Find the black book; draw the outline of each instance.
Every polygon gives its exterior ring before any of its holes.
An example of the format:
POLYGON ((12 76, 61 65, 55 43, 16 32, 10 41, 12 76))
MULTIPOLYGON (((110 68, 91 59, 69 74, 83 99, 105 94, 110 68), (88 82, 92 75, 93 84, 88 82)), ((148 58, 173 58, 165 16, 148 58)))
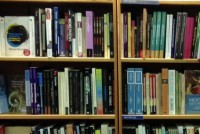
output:
POLYGON ((76 106, 72 103, 74 103, 74 99, 72 98, 76 98, 73 96, 74 87, 73 89, 73 83, 74 79, 73 81, 74 75, 74 71, 73 70, 69 70, 69 112, 70 114, 74 114, 75 113, 74 110, 74 106, 76 106))
POLYGON ((84 85, 85 99, 85 108, 86 112, 84 113, 88 114, 91 114, 92 112, 92 107, 91 102, 92 104, 91 99, 91 68, 85 68, 84 73, 84 85))
POLYGON ((109 100, 108 102, 109 98, 109 94, 108 83, 108 74, 107 69, 102 69, 102 75, 103 79, 102 80, 103 94, 103 112, 104 114, 108 114, 108 106, 109 100))
POLYGON ((127 106, 128 102, 127 98, 128 100, 127 93, 127 70, 124 70, 122 74, 123 75, 122 80, 122 105, 123 107, 122 112, 123 114, 127 114, 128 113, 127 106))
POLYGON ((74 82, 73 80, 74 84, 73 82, 74 86, 74 96, 77 96, 73 98, 75 98, 75 114, 80 114, 80 74, 79 70, 74 70, 74 82))
POLYGON ((109 38, 110 44, 110 58, 114 58, 114 49, 113 36, 113 14, 111 13, 109 13, 109 32, 110 38, 109 36, 110 40, 109 38))
POLYGON ((114 80, 114 71, 112 70, 108 72, 108 112, 109 114, 113 114, 114 112, 114 86, 113 88, 114 80))

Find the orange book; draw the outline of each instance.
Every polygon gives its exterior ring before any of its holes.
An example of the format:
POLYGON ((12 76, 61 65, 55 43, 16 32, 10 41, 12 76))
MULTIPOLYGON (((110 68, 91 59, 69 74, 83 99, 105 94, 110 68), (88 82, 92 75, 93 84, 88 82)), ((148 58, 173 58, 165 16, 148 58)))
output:
POLYGON ((162 94, 162 100, 161 98, 162 102, 162 114, 169 114, 169 104, 168 97, 169 99, 168 92, 168 69, 167 68, 163 68, 162 71, 162 92, 161 90, 162 94))
POLYGON ((143 31, 142 35, 143 37, 142 38, 142 42, 143 48, 142 46, 143 50, 143 54, 142 55, 144 56, 140 58, 145 58, 146 56, 145 57, 146 53, 146 34, 147 30, 146 32, 147 22, 147 10, 145 7, 143 10, 143 21, 142 25, 143 29, 142 27, 143 31))

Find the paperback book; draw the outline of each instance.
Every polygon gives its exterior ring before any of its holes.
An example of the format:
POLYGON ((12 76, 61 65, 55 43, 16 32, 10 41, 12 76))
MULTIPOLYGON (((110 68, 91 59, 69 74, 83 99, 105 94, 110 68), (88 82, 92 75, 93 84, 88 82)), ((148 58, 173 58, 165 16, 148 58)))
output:
POLYGON ((6 56, 21 56, 25 57, 30 56, 35 56, 35 31, 34 33, 35 26, 34 17, 32 16, 5 16, 5 42, 6 56))
POLYGON ((200 114, 200 70, 185 70, 185 114, 200 114))
POLYGON ((12 113, 26 113, 26 109, 25 92, 25 79, 23 75, 8 75, 7 78, 8 95, 9 108, 9 112, 12 113))
POLYGON ((3 75, 0 75, 0 114, 5 113, 7 113, 9 111, 8 108, 7 91, 6 89, 8 88, 6 88, 5 79, 3 75))

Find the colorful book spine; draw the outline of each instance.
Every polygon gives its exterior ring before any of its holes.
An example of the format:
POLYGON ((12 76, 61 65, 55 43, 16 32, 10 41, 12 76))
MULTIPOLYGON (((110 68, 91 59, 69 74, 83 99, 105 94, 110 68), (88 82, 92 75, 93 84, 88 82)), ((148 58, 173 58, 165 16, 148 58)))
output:
POLYGON ((102 80, 102 69, 98 68, 96 68, 96 83, 97 97, 97 114, 103 114, 103 95, 102 80))
POLYGON ((162 70, 162 92, 161 90, 162 94, 161 92, 162 96, 162 114, 169 114, 169 100, 168 102, 169 98, 168 100, 169 96, 168 92, 169 94, 168 87, 168 69, 164 68, 162 70))
POLYGON ((44 111, 43 108, 44 110, 43 98, 44 94, 43 93, 43 73, 42 72, 38 72, 37 75, 38 81, 38 85, 39 91, 38 89, 40 96, 39 100, 40 102, 40 114, 44 114, 43 111, 44 111))

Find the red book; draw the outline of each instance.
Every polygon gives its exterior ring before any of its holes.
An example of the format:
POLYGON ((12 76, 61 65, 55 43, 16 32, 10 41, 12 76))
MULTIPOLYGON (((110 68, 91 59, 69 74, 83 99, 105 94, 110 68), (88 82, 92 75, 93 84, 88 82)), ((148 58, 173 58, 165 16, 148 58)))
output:
POLYGON ((183 56, 184 59, 187 58, 188 52, 189 41, 189 37, 190 31, 189 33, 190 29, 190 17, 187 17, 186 20, 186 25, 185 34, 184 43, 183 56))
POLYGON ((188 39, 189 37, 188 41, 188 45, 187 54, 187 58, 190 58, 191 57, 192 49, 193 38, 194 28, 194 21, 195 21, 194 17, 189 17, 190 19, 190 25, 189 23, 190 27, 189 29, 189 33, 188 37, 189 35, 188 39))

